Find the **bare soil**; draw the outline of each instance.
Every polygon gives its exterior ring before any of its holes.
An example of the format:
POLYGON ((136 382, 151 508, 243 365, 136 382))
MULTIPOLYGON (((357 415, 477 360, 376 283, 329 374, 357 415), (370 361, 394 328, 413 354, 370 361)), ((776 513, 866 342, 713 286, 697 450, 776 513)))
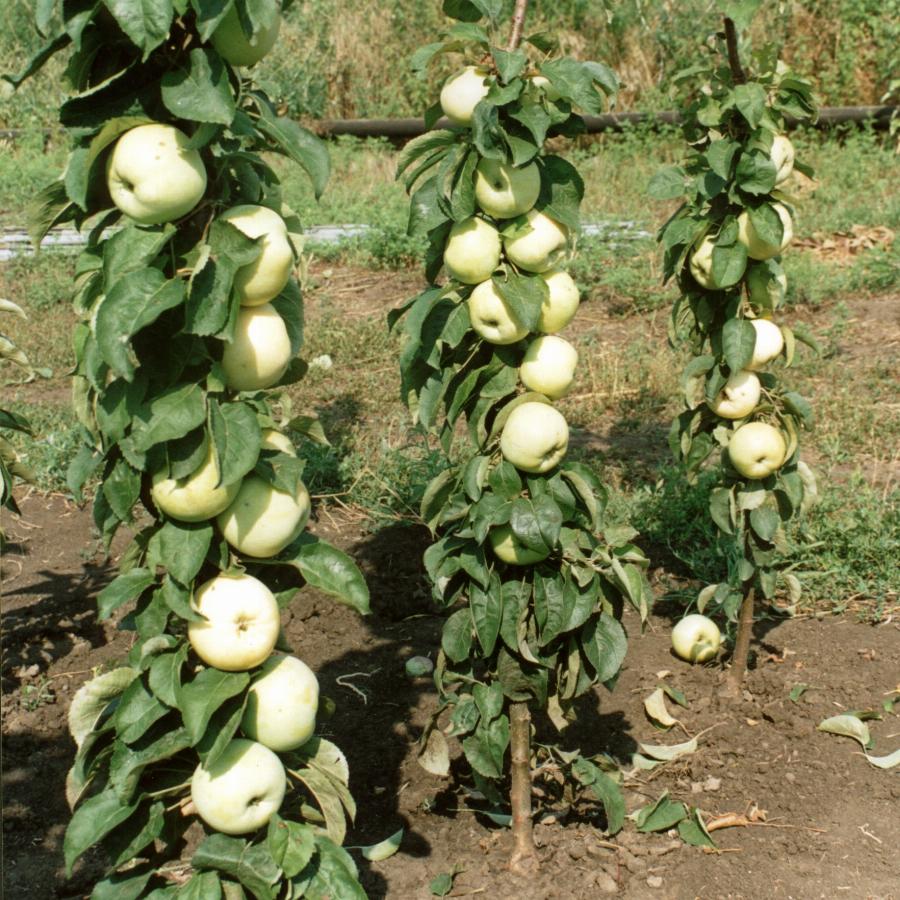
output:
MULTIPOLYGON (((365 886, 371 898, 428 898, 433 877, 458 869, 451 895, 546 899, 612 895, 628 898, 900 898, 900 778, 868 764, 853 741, 816 731, 817 722, 840 711, 876 708, 900 684, 900 622, 867 626, 845 617, 761 621, 756 632, 755 659, 742 700, 729 706, 718 699, 721 666, 691 667, 674 658, 669 649, 670 618, 659 609, 642 635, 637 621, 628 622, 631 640, 625 670, 613 695, 600 690, 580 709, 580 722, 564 741, 586 753, 605 751, 626 762, 639 742, 676 743, 687 739, 678 729, 661 735, 644 715, 643 700, 662 681, 685 692, 688 709, 668 705, 700 743, 697 753, 627 781, 628 809, 644 806, 666 791, 712 817, 734 812, 756 822, 713 832, 719 852, 703 852, 668 834, 638 835, 632 823, 611 840, 601 832, 602 811, 584 802, 537 809, 540 870, 527 881, 508 875, 510 834, 477 813, 457 781, 447 782, 426 773, 415 761, 415 742, 436 701, 430 679, 407 679, 402 664, 411 654, 436 655, 442 620, 428 608, 420 558, 428 537, 425 530, 401 523, 367 535, 352 518, 327 513, 313 527, 360 559, 372 589, 373 614, 363 619, 311 589, 302 590, 287 615, 286 632, 296 652, 318 672, 323 691, 337 702, 337 712, 319 730, 344 748, 360 813, 349 844, 370 844, 403 827, 406 831, 400 853, 383 862, 362 864, 365 886), (790 690, 800 683, 810 685, 795 703, 790 690)), ((62 871, 62 840, 69 813, 64 798, 65 776, 75 750, 65 725, 68 700, 97 666, 123 659, 131 636, 96 621, 93 598, 112 575, 112 567, 85 556, 91 545, 89 514, 59 496, 34 495, 23 501, 24 519, 8 523, 12 544, 4 564, 3 755, 3 896, 13 899, 86 896, 100 861, 89 858, 67 882, 62 871)), ((897 748, 900 718, 870 722, 878 754, 897 748)))

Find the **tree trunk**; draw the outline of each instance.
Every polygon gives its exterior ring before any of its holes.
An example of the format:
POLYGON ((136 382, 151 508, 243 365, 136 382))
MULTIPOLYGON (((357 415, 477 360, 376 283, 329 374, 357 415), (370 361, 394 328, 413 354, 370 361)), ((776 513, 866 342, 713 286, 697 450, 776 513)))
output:
POLYGON ((512 828, 514 848, 509 867, 517 873, 525 873, 538 867, 533 835, 531 796, 530 727, 531 721, 529 708, 526 702, 514 702, 510 706, 511 792, 512 828))
POLYGON ((730 668, 726 681, 726 692, 730 695, 735 696, 739 694, 746 671, 754 621, 754 590, 753 586, 747 586, 741 606, 735 645, 730 668))

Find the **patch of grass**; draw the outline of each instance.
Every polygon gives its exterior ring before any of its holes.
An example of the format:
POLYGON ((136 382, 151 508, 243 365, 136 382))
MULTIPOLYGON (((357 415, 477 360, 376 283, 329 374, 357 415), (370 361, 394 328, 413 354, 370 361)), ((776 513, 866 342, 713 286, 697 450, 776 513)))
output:
POLYGON ((66 402, 26 401, 18 392, 11 397, 11 408, 24 415, 31 425, 33 436, 14 433, 8 438, 20 455, 23 463, 34 472, 36 488, 45 491, 65 491, 65 475, 71 461, 80 446, 79 427, 70 405, 66 402))

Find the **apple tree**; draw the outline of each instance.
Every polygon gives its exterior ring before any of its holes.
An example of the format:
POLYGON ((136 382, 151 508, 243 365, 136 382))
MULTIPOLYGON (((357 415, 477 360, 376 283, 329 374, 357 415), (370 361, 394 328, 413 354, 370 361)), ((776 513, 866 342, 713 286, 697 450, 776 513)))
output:
POLYGON ((428 485, 420 513, 437 538, 424 555, 436 602, 448 611, 435 677, 441 703, 423 737, 420 760, 432 773, 449 774, 447 734, 460 739, 476 790, 494 805, 503 803, 499 788, 510 774, 515 868, 534 861, 531 821, 532 766, 538 756, 557 772, 564 768, 605 804, 610 833, 622 826, 623 808, 616 781, 588 758, 531 743, 533 714, 561 729, 574 717, 574 703, 600 682, 612 689, 626 652, 626 636, 620 620, 625 601, 645 616, 648 602, 644 555, 634 544, 635 530, 609 521, 606 488, 590 466, 566 459, 570 428, 553 402, 566 394, 575 376, 577 350, 557 333, 575 317, 579 302, 577 286, 565 269, 577 237, 584 184, 574 165, 546 148, 547 140, 584 133, 584 122, 574 109, 598 114, 618 86, 613 72, 603 64, 560 57, 556 43, 544 33, 522 37, 526 2, 516 3, 511 39, 501 47, 499 33, 505 4, 499 0, 445 0, 443 9, 454 21, 440 39, 415 53, 412 65, 422 71, 438 53, 459 53, 468 61, 446 84, 425 118, 430 129, 444 113, 451 124, 412 140, 403 151, 397 169, 411 195, 409 232, 427 236, 425 272, 429 287, 391 314, 391 323, 405 338, 400 360, 403 397, 418 425, 438 435, 449 466, 428 485))
POLYGON ((709 509, 728 568, 724 581, 704 587, 698 598, 698 609, 715 606, 739 626, 727 686, 734 692, 744 677, 757 595, 771 602, 781 586, 795 602, 800 594, 800 582, 790 571, 784 526, 815 497, 815 478, 800 457, 799 434, 813 423, 809 402, 782 382, 773 364, 792 365, 798 339, 815 348, 815 343, 800 326, 792 329, 781 319, 787 282, 780 261, 793 236, 792 171, 813 174, 796 156, 786 131, 786 118, 810 122, 817 116, 809 82, 793 73, 769 46, 753 54, 752 73, 740 65, 736 21, 726 17, 723 31, 705 48, 706 56, 679 78, 688 89, 682 127, 690 149, 683 163, 660 170, 651 181, 650 194, 658 200, 685 198, 658 234, 664 250, 664 278, 676 278, 681 293, 672 310, 672 335, 688 341, 693 354, 681 378, 686 409, 672 423, 670 445, 692 478, 712 460, 717 462, 709 509))
POLYGON ((35 5, 36 24, 48 42, 13 83, 32 75, 56 51, 69 50, 66 76, 73 92, 59 110, 74 143, 65 172, 42 192, 35 203, 31 235, 38 244, 51 226, 71 221, 88 236, 78 260, 73 301, 76 310, 74 400, 84 442, 67 476, 77 496, 94 477, 93 519, 107 548, 121 525, 134 530, 115 577, 97 598, 101 620, 114 616, 133 634, 126 662, 81 687, 70 708, 69 724, 78 748, 66 790, 74 812, 63 841, 67 870, 92 846, 105 851, 109 867, 91 897, 364 897, 354 863, 341 844, 354 807, 344 756, 335 745, 314 735, 319 685, 305 663, 288 654, 279 613, 305 582, 366 613, 369 593, 359 570, 345 554, 305 531, 311 500, 302 480, 304 465, 287 433, 323 440, 317 421, 293 413, 285 387, 302 378, 303 307, 294 269, 300 248, 298 219, 282 202, 279 179, 262 153, 281 154, 306 169, 318 197, 329 175, 328 153, 316 137, 282 116, 246 70, 273 47, 283 11, 276 0, 43 0, 35 5))

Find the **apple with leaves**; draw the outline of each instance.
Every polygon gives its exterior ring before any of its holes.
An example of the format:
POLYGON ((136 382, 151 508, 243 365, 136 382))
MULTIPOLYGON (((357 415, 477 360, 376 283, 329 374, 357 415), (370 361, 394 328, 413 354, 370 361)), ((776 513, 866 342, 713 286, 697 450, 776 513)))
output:
POLYGON ((232 5, 213 33, 211 41, 217 52, 230 64, 236 66, 251 66, 258 62, 268 54, 276 43, 280 29, 281 17, 277 10, 273 10, 264 20, 256 32, 248 36, 241 21, 236 4, 232 5))
POLYGON ((540 171, 537 164, 533 162, 518 168, 508 163, 484 157, 477 166, 475 180, 475 197, 479 206, 484 213, 496 219, 509 219, 526 213, 533 207, 539 196, 541 187, 540 171))
POLYGON ((218 515, 232 502, 240 486, 239 480, 227 485, 220 484, 220 470, 213 442, 209 440, 205 459, 194 472, 183 478, 176 479, 171 477, 167 467, 160 468, 152 477, 151 496, 158 509, 170 518, 186 522, 200 522, 218 515))
POLYGON ((580 301, 580 294, 576 285, 570 274, 563 270, 552 270, 539 275, 548 287, 547 297, 542 301, 540 316, 538 322, 538 331, 547 334, 554 334, 565 328, 574 317, 578 309, 580 301))
POLYGON ((291 343, 284 320, 270 303, 266 303, 258 306, 242 307, 237 314, 234 335, 232 342, 226 342, 222 358, 222 365, 228 387, 238 391, 253 391, 275 386, 285 373, 292 356, 291 343))
POLYGON ((569 236, 567 227, 540 211, 532 209, 525 216, 526 221, 522 224, 514 223, 506 232, 503 243, 507 258, 518 268, 529 272, 542 273, 552 268, 558 263, 567 251, 569 236))
POLYGON ((508 564, 517 566, 532 565, 542 561, 549 556, 549 551, 541 551, 528 547, 516 537, 510 525, 502 525, 491 529, 488 536, 491 549, 498 559, 508 564))
POLYGON ((563 415, 551 405, 538 401, 527 400, 512 409, 502 429, 500 447, 503 457, 518 469, 529 473, 540 474, 551 470, 561 462, 568 449, 569 432, 568 425, 563 415))
POLYGON ((578 353, 574 346, 564 339, 555 335, 543 335, 532 340, 526 351, 519 369, 519 375, 522 382, 529 390, 541 393, 551 399, 560 399, 571 389, 578 360, 578 353))
POLYGON ((769 319, 759 318, 750 321, 756 333, 753 355, 747 368, 755 371, 763 368, 781 354, 784 348, 784 337, 781 328, 769 319))
POLYGON ((752 372, 745 370, 741 370, 731 375, 709 406, 715 414, 728 419, 741 419, 746 417, 755 409, 759 402, 761 394, 761 384, 758 377, 752 372))
POLYGON ((175 221, 193 210, 206 192, 207 174, 199 151, 189 148, 189 137, 173 126, 159 123, 149 123, 130 129, 118 139, 107 161, 106 174, 110 197, 118 209, 138 224, 153 225, 175 221))
POLYGON ((517 342, 528 334, 528 330, 518 319, 492 280, 488 279, 475 287, 469 297, 467 304, 472 327, 480 337, 492 344, 505 345, 517 342))
POLYGON ((489 279, 499 265, 501 253, 501 242, 500 235, 496 228, 481 217, 471 217, 452 225, 444 251, 443 262, 450 276, 465 284, 478 284, 489 279))
POLYGON ((782 184, 791 174, 793 170, 795 155, 793 144, 785 134, 777 134, 773 139, 772 146, 770 150, 770 158, 776 170, 776 176, 775 183, 776 187, 782 184))
POLYGON ((738 217, 738 240, 746 246, 748 257, 757 260, 767 260, 778 255, 786 248, 793 238, 793 224, 790 212, 783 204, 777 202, 770 205, 780 220, 783 230, 781 242, 777 244, 771 243, 763 239, 758 233, 748 212, 744 210, 738 217))
POLYGON ((490 89, 488 69, 477 66, 468 66, 460 72, 448 79, 441 90, 439 100, 443 112, 452 123, 461 127, 467 127, 471 125, 474 110, 478 103, 486 97, 490 89))
POLYGON ((778 470, 785 461, 787 446, 782 432, 770 424, 763 422, 750 422, 738 427, 732 435, 727 448, 728 456, 732 465, 739 473, 747 478, 756 480, 766 478, 778 470))

